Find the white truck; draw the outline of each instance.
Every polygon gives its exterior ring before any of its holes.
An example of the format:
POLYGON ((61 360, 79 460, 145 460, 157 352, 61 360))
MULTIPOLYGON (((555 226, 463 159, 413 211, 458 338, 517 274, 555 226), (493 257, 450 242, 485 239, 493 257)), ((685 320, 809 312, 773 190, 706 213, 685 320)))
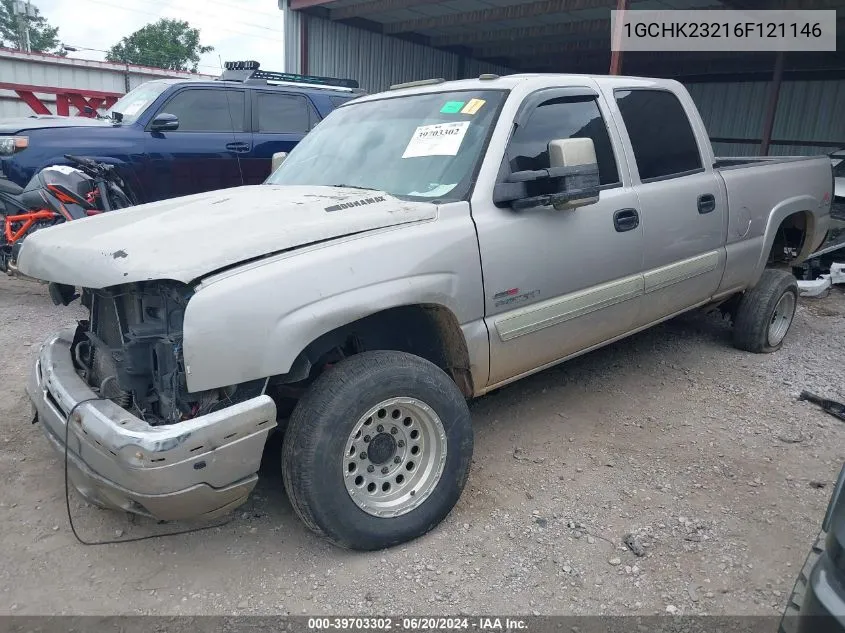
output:
POLYGON ((298 145, 266 183, 158 202, 40 231, 27 240, 18 259, 22 273, 49 282, 54 301, 68 304, 78 292, 91 317, 45 341, 33 366, 27 389, 42 429, 60 451, 67 449, 71 480, 84 495, 102 505, 167 519, 219 516, 244 502, 254 485, 270 430, 284 433, 280 470, 292 504, 307 526, 345 548, 377 549, 407 541, 432 529, 450 512, 463 490, 470 468, 474 436, 466 400, 690 310, 719 308, 734 317, 736 346, 754 353, 778 350, 793 320, 798 288, 788 269, 808 256, 825 238, 834 185, 828 158, 715 158, 699 114, 686 90, 678 82, 640 78, 563 75, 483 76, 474 80, 418 82, 354 100, 337 109, 298 145))

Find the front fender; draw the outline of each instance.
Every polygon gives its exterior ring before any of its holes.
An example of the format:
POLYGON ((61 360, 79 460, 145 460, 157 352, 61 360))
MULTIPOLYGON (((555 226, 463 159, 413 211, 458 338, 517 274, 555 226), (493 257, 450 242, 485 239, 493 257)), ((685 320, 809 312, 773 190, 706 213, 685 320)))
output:
POLYGON ((441 305, 456 313, 458 309, 452 298, 456 295, 458 280, 453 273, 432 273, 383 281, 322 297, 316 297, 302 305, 290 304, 290 297, 284 293, 249 292, 224 302, 222 297, 212 296, 225 291, 223 285, 216 284, 199 292, 189 303, 185 321, 185 360, 189 373, 187 379, 189 391, 193 392, 247 381, 255 378, 285 374, 290 370, 296 358, 310 342, 335 329, 386 309, 422 303, 441 305), (207 336, 223 323, 241 324, 239 345, 236 350, 218 336, 207 336), (216 304, 216 310, 206 312, 203 305, 216 304))
MULTIPOLYGON (((462 328, 483 318, 483 290, 476 236, 466 203, 457 203, 443 212, 437 221, 378 230, 307 247, 251 263, 201 282, 187 305, 184 322, 184 352, 188 389, 194 392, 288 373, 301 351, 322 335, 385 309, 422 304, 439 305, 449 310, 462 328)), ((486 362, 476 354, 469 360, 486 367, 486 362)))

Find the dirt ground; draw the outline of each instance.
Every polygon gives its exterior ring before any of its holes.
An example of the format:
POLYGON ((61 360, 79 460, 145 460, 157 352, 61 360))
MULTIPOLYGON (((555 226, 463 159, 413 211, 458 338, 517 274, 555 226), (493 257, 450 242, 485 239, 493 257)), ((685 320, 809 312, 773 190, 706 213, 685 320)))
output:
MULTIPOLYGON (((256 492, 226 525, 206 531, 127 544, 86 547, 75 541, 66 518, 61 461, 31 419, 23 385, 36 348, 47 334, 77 318, 78 310, 54 307, 42 286, 1 278, 0 283, 0 380, 0 614, 455 614, 459 613, 558 614, 778 614, 818 529, 832 486, 845 458, 844 423, 795 398, 803 388, 840 400, 845 397, 845 293, 836 288, 824 299, 803 300, 783 351, 772 355, 750 355, 731 348, 729 325, 711 316, 689 315, 505 388, 472 404, 477 448, 464 497, 446 521, 426 537, 392 550, 366 554, 338 550, 309 533, 293 514, 274 468, 262 479, 256 492), (646 553, 639 558, 621 542, 632 532, 646 553)), ((131 538, 173 528, 88 506, 73 493, 70 504, 83 539, 131 538)))

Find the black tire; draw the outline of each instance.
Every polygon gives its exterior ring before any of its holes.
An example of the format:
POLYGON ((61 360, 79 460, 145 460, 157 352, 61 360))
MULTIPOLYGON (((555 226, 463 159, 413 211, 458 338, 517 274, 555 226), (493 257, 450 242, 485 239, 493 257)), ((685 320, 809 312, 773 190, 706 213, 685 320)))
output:
POLYGON ((459 499, 468 477, 473 449, 473 435, 469 410, 465 398, 447 374, 435 365, 419 357, 396 351, 375 351, 358 354, 342 361, 322 374, 299 401, 290 419, 284 440, 282 466, 285 487, 296 513, 310 529, 341 547, 359 550, 378 550, 405 542, 427 533, 445 518, 459 499), (441 476, 429 495, 420 505, 398 516, 388 518, 374 516, 358 507, 347 491, 343 469, 345 451, 350 435, 364 414, 379 403, 394 397, 414 398, 428 405, 438 416, 445 432, 446 453, 441 476))
POLYGON ((797 633, 800 613, 809 582, 810 574, 816 563, 824 551, 826 534, 823 530, 817 538, 808 555, 802 568, 799 573, 789 598, 779 626, 778 633, 797 633))
POLYGON ((769 329, 775 315, 775 310, 784 295, 790 292, 793 296, 792 307, 788 316, 787 333, 793 319, 798 298, 798 287, 796 279, 789 272, 773 269, 766 269, 757 285, 743 295, 738 305, 734 322, 734 345, 739 349, 755 353, 771 353, 781 348, 785 335, 773 344, 769 339, 769 329))

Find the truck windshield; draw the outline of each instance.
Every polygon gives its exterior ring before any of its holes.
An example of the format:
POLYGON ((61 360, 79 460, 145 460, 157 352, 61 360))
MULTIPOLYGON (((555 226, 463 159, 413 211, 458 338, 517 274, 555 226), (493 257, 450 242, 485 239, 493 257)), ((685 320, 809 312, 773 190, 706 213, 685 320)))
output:
POLYGON ((111 118, 115 118, 113 113, 119 113, 122 117, 121 121, 127 124, 132 123, 174 82, 160 81, 149 81, 137 87, 126 94, 117 101, 107 112, 107 116, 111 118))
POLYGON ((268 180, 268 184, 287 185, 344 186, 382 191, 400 197, 424 200, 461 200, 468 194, 473 176, 505 95, 504 91, 477 90, 419 94, 353 103, 335 110, 299 143, 276 172, 268 180))

